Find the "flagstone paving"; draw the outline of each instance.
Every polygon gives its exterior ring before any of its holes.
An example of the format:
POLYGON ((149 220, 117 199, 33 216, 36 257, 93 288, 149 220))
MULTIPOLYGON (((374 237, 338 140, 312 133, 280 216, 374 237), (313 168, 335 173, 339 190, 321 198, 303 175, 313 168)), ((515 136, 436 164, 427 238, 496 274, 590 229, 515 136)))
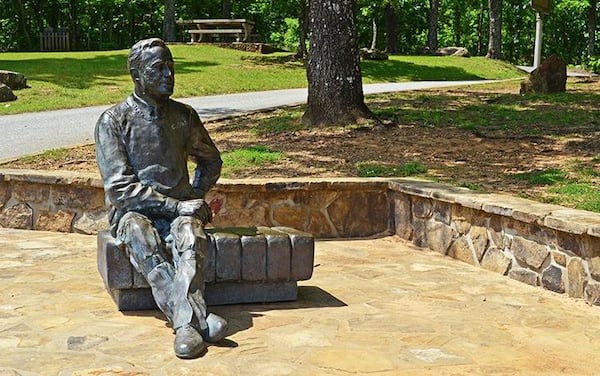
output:
POLYGON ((600 308, 538 288, 532 287, 438 254, 418 249, 395 237, 375 239, 317 241, 314 277, 300 284, 298 302, 211 307, 230 321, 229 339, 210 348, 202 358, 194 360, 177 360, 172 351, 173 334, 158 311, 124 313, 117 311, 96 270, 95 236, 0 229, 0 375, 345 375, 352 374, 385 375, 594 375, 600 366, 600 308))

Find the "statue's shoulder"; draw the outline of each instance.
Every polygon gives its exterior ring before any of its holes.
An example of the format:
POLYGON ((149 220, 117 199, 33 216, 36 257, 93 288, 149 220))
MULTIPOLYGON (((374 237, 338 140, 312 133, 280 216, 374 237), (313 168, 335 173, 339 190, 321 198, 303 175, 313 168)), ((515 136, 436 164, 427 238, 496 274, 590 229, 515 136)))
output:
POLYGON ((118 104, 117 104, 105 110, 100 117, 99 120, 100 123, 108 123, 115 122, 120 123, 122 118, 128 115, 129 112, 133 110, 132 101, 132 97, 130 96, 118 104))
POLYGON ((170 104, 171 110, 182 113, 183 114, 187 114, 191 112, 195 112, 195 111, 192 106, 176 100, 170 99, 170 104))

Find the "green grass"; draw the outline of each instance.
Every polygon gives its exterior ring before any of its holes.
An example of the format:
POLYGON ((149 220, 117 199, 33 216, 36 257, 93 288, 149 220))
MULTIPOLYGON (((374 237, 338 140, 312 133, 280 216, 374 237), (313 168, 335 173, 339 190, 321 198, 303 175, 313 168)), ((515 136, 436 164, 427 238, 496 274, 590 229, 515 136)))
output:
MULTIPOLYGON (((575 161, 565 164, 564 170, 560 169, 550 169, 510 175, 512 178, 524 181, 533 186, 547 186, 543 192, 541 199, 543 201, 584 210, 600 212, 600 191, 596 179, 600 176, 600 172, 595 166, 584 163, 580 161, 575 161)), ((595 165, 593 158, 591 163, 595 165)))
POLYGON ((567 174, 563 171, 559 169, 546 169, 548 170, 534 171, 524 173, 520 173, 512 175, 512 178, 524 181, 531 185, 554 185, 558 183, 565 182, 567 178, 567 174))
MULTIPOLYGON (((107 105, 117 103, 132 91, 132 83, 126 68, 127 50, 99 52, 13 53, 0 53, 0 69, 19 71, 25 75, 31 88, 16 91, 17 101, 0 104, 0 114, 8 114, 96 105, 107 105)), ((172 45, 171 49, 176 63, 176 76, 175 97, 186 97, 241 92, 306 87, 306 74, 303 62, 289 58, 289 53, 277 53, 270 55, 261 55, 207 45, 172 45)), ((522 73, 505 63, 483 58, 430 57, 418 56, 393 56, 386 62, 365 61, 362 65, 363 82, 368 83, 389 81, 499 79, 521 77, 522 73)))
POLYGON ((553 203, 570 206, 579 209, 597 212, 600 212, 600 191, 597 184, 574 182, 570 183, 562 184, 556 187, 553 187, 547 190, 548 197, 547 201, 553 203))
POLYGON ((357 170, 357 175, 361 177, 405 177, 423 174, 427 172, 427 167, 420 162, 415 161, 395 166, 389 166, 371 162, 360 162, 356 164, 357 170))
POLYGON ((276 162, 285 156, 280 152, 270 150, 263 146, 257 145, 255 146, 247 147, 233 150, 222 153, 223 165, 222 176, 226 178, 249 168, 276 162))
POLYGON ((548 95, 532 95, 522 96, 517 93, 519 84, 516 80, 501 83, 472 86, 489 90, 488 95, 469 95, 470 86, 465 86, 459 90, 402 92, 377 96, 376 102, 381 106, 372 110, 378 117, 395 123, 414 124, 425 127, 456 127, 479 133, 488 137, 507 137, 524 138, 546 136, 559 136, 582 129, 586 132, 600 131, 600 123, 597 119, 600 114, 597 104, 600 100, 600 93, 580 91, 575 83, 567 93, 548 95))
POLYGON ((19 159, 22 163, 30 163, 41 160, 45 160, 49 163, 53 163, 55 162, 64 160, 70 153, 70 149, 66 148, 58 148, 54 149, 50 149, 40 154, 29 156, 25 156, 19 159))

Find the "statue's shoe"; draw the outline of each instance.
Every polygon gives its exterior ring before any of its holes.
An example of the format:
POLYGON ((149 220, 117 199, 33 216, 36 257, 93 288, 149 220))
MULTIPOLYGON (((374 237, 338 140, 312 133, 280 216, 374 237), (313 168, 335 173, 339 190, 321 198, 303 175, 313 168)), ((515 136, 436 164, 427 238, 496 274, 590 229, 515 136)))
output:
POLYGON ((196 358, 202 355, 206 348, 205 344, 202 337, 198 331, 190 325, 186 325, 177 329, 174 344, 174 351, 178 358, 189 359, 196 358))
POLYGON ((203 332, 203 336, 206 341, 213 343, 218 342, 225 338, 227 332, 227 328, 228 324, 226 320, 215 314, 211 313, 206 317, 206 321, 209 327, 203 332))

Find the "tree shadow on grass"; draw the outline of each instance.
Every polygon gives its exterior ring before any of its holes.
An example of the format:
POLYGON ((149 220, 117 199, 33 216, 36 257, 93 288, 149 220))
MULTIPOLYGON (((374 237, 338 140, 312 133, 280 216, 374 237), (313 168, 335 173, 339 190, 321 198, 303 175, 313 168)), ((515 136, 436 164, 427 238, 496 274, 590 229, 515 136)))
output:
POLYGON ((386 61, 363 61, 361 65, 362 73, 363 78, 367 78, 378 81, 394 82, 399 81, 420 81, 469 80, 480 80, 486 78, 466 72, 464 69, 456 67, 446 67, 421 65, 413 63, 394 60, 388 60, 386 61))
MULTIPOLYGON (((3 69, 17 71, 24 74, 28 80, 46 82, 61 87, 73 89, 85 89, 97 85, 108 85, 125 81, 131 81, 127 68, 127 52, 104 55, 100 54, 89 58, 74 58, 68 57, 64 54, 49 54, 45 57, 40 59, 32 59, 17 61, 2 61, 3 69)), ((187 74, 196 72, 206 67, 216 65, 215 63, 180 58, 176 58, 175 68, 177 76, 183 76, 187 74)))

